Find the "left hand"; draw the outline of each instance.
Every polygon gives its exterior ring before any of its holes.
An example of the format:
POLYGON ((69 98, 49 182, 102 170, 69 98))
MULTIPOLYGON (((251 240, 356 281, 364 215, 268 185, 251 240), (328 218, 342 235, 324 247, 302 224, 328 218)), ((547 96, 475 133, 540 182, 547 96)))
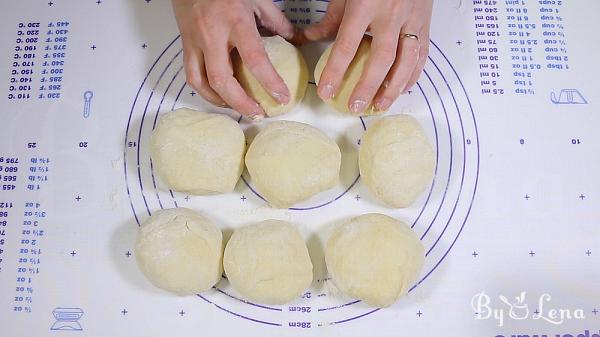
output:
POLYGON ((322 21, 305 29, 303 39, 311 41, 325 39, 337 34, 330 57, 322 73, 317 91, 320 97, 325 100, 332 98, 337 91, 351 61, 365 32, 370 31, 373 37, 370 55, 362 75, 351 96, 347 105, 353 113, 361 113, 370 102, 374 101, 375 108, 379 110, 387 110, 400 95, 406 93, 417 81, 426 62, 429 50, 429 34, 433 0, 332 0, 322 21), (417 39, 405 36, 405 34, 416 35, 417 39))
POLYGON ((244 115, 254 120, 261 119, 266 114, 259 104, 246 93, 234 76, 230 56, 231 49, 235 48, 246 65, 266 91, 280 104, 287 104, 289 100, 289 89, 270 61, 263 45, 256 23, 255 17, 270 31, 290 39, 294 38, 295 28, 271 0, 171 0, 182 38, 184 65, 187 81, 192 88, 208 101, 218 106, 229 106, 244 115))

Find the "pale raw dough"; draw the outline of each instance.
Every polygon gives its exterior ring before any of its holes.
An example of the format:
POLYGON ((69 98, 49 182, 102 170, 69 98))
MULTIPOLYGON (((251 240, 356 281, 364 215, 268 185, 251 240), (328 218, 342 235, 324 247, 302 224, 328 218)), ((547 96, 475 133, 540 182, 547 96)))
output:
MULTIPOLYGON (((365 66, 370 54, 371 42, 371 36, 365 35, 361 43, 341 82, 337 92, 334 97, 326 102, 338 111, 355 115, 349 108, 349 100, 351 95, 363 72, 365 66)), ((330 55, 333 45, 332 43, 324 52, 320 58, 315 68, 314 74, 315 80, 318 86, 323 69, 330 55)), ((384 112, 375 108, 371 101, 360 115, 361 116, 377 115, 384 112)))
POLYGON ((354 218, 334 229, 326 244, 325 253, 326 264, 330 275, 336 286, 344 293, 350 297, 359 299, 372 306, 379 307, 386 307, 391 305, 401 296, 406 293, 410 286, 417 280, 424 262, 424 248, 418 237, 407 224, 385 215, 372 213, 354 218))
POLYGON ((172 190, 199 195, 232 192, 242 172, 244 163, 245 141, 245 136, 238 123, 228 116, 219 114, 200 112, 185 108, 181 108, 163 115, 160 119, 152 135, 150 146, 151 155, 154 169, 163 182, 172 190))
POLYGON ((395 208, 408 207, 413 203, 432 181, 435 165, 435 155, 424 131, 415 118, 407 115, 395 115, 381 118, 372 122, 362 137, 359 152, 359 165, 361 178, 378 199, 384 202, 387 206, 395 208))
POLYGON ((148 280, 157 287, 181 295, 195 294, 209 289, 220 280, 222 273, 222 256, 223 248, 221 231, 211 222, 190 209, 182 208, 158 210, 141 225, 135 246, 135 256, 139 267, 148 280))
POLYGON ((249 147, 245 160, 247 168, 257 189, 266 200, 272 205, 279 208, 287 208, 299 202, 304 201, 318 193, 333 187, 338 183, 341 163, 341 151, 336 143, 319 130, 307 124, 289 121, 276 121, 271 123, 256 136, 249 147))
POLYGON ((284 304, 298 297, 310 286, 313 276, 312 270, 313 266, 305 243, 300 233, 294 225, 281 220, 267 220, 256 224, 236 229, 227 244, 224 255, 224 267, 227 278, 231 284, 241 295, 249 300, 269 304, 284 304))
POLYGON ((263 44, 270 60, 276 70, 287 86, 290 94, 290 101, 287 105, 282 105, 274 100, 266 91, 250 71, 243 63, 239 55, 235 54, 232 61, 235 75, 242 87, 250 97, 254 98, 261 106, 268 116, 275 116, 283 114, 292 110, 296 104, 303 99, 308 83, 308 70, 304 59, 301 53, 296 47, 279 36, 262 37, 263 44))

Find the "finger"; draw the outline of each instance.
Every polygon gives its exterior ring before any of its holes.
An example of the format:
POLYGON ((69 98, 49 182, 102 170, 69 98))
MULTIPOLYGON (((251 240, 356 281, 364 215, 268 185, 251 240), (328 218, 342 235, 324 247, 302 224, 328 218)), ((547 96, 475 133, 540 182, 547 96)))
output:
POLYGON ((417 65, 419 58, 419 42, 417 39, 401 36, 399 43, 397 57, 375 101, 375 108, 379 110, 387 110, 391 105, 405 89, 408 82, 417 65))
POLYGON ((337 37, 332 49, 331 53, 318 82, 318 95, 324 100, 331 99, 337 91, 347 69, 354 57, 360 43, 369 24, 369 18, 365 15, 357 15, 356 11, 352 8, 347 7, 343 17, 337 37))
POLYGON ((335 35, 343 17, 345 4, 345 0, 332 0, 329 4, 326 12, 323 18, 318 23, 305 28, 302 32, 302 36, 309 41, 316 41, 331 37, 335 35))
POLYGON ((233 71, 230 60, 228 49, 226 43, 218 44, 212 43, 212 48, 208 48, 205 52, 205 58, 207 75, 209 83, 212 89, 223 98, 227 104, 240 113, 254 120, 261 119, 265 114, 261 107, 252 99, 247 95, 238 82, 233 76, 233 71))
POLYGON ((256 29, 239 29, 236 33, 236 37, 234 40, 238 52, 244 64, 254 76, 265 90, 279 103, 284 105, 290 102, 289 91, 285 83, 273 66, 264 48, 261 38, 256 29))
POLYGON ((430 42, 428 37, 423 41, 422 41, 420 46, 419 53, 419 58, 415 69, 412 74, 410 79, 407 84, 403 93, 400 94, 405 93, 411 89, 417 82, 423 70, 429 55, 429 46, 430 42))
MULTIPOLYGON (((419 58, 417 65, 410 78, 404 90, 405 93, 414 86, 422 72, 428 57, 430 44, 429 35, 433 1, 431 0, 423 0, 415 5, 411 17, 412 18, 420 20, 426 20, 422 27, 420 35, 420 41, 419 58)), ((417 26, 411 23, 409 26, 417 26)))
POLYGON ((226 106, 226 104, 222 98, 210 87, 206 74, 204 62, 204 58, 201 51, 184 50, 184 65, 186 76, 186 80, 188 84, 191 87, 206 100, 216 106, 226 106))
POLYGON ((373 99, 393 64, 396 58, 396 56, 401 25, 391 23, 380 29, 375 29, 369 57, 359 80, 350 97, 349 104, 350 111, 356 114, 362 113, 366 107, 373 99), (382 30, 382 34, 377 32, 382 30))
POLYGON ((270 0, 256 2, 257 9, 256 14, 261 25, 273 33, 281 36, 288 40, 293 39, 295 34, 295 28, 282 11, 270 0))

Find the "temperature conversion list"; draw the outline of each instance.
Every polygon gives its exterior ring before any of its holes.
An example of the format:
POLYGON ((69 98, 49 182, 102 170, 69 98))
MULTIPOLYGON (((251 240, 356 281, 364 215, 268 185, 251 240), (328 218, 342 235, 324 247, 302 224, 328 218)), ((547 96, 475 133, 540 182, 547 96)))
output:
POLYGON ((61 97, 62 85, 68 46, 69 22, 60 20, 46 23, 34 22, 18 22, 10 69, 10 73, 7 97, 11 100, 26 100, 34 98, 43 99, 57 99, 61 97))

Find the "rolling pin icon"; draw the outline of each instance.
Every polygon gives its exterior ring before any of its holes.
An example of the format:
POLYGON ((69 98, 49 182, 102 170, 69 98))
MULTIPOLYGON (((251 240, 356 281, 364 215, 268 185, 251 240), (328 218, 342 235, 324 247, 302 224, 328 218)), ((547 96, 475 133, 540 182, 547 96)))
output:
POLYGON ((84 99, 84 105, 83 116, 84 118, 88 118, 90 116, 90 112, 91 100, 93 97, 93 92, 91 91, 85 91, 83 95, 84 99))

